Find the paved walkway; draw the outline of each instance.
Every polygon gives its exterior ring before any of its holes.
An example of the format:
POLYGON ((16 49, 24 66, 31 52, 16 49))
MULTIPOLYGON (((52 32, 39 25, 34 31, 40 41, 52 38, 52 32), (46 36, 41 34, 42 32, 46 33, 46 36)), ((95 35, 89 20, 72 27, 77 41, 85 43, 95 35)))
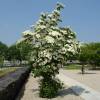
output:
MULTIPOLYGON (((76 79, 73 79, 77 77, 78 78, 79 76, 83 76, 81 75, 78 76, 77 74, 74 73, 74 75, 72 71, 71 73, 68 69, 68 71, 64 70, 60 70, 60 75, 59 73, 58 78, 62 81, 73 90, 76 94, 80 95, 83 99, 88 100, 100 100, 100 92, 98 92, 95 90, 86 85, 82 84, 83 83, 78 82, 80 80, 78 79, 74 80, 76 79), (78 80, 77 82, 76 80, 78 80)), ((88 82, 85 83, 93 83, 92 82, 96 80, 91 80, 91 81, 87 79, 88 82)), ((84 84, 85 82, 87 80, 84 80, 84 82, 82 81, 84 84)), ((89 75, 88 78, 92 78, 92 76, 90 77, 89 75)), ((86 76, 85 76, 83 77, 88 77, 86 76)), ((97 76, 98 80, 100 77, 98 78, 97 76)), ((98 82, 97 84, 99 84, 98 82)), ((98 88, 100 88, 99 86, 98 88)), ((95 77, 96 79, 96 76, 95 77)))
POLYGON ((84 84, 90 87, 96 91, 100 92, 100 70, 95 71, 97 70, 87 70, 85 74, 83 76, 80 72, 80 70, 62 70, 63 74, 69 77, 70 78, 71 78, 78 81, 79 82, 84 84))
POLYGON ((37 79, 30 75, 30 76, 26 84, 25 83, 25 87, 24 85, 17 99, 15 100, 83 100, 83 99, 72 91, 69 87, 65 86, 64 90, 62 90, 60 91, 58 96, 57 97, 52 99, 48 99, 40 98, 38 94, 39 93, 38 88, 38 79, 37 79))
MULTIPOLYGON (((68 70, 65 70, 61 69, 59 75, 56 76, 65 84, 65 86, 64 90, 61 90, 56 98, 50 99, 53 100, 100 100, 100 85, 99 87, 100 79, 99 81, 100 76, 100 72, 98 71, 90 71, 84 75, 82 75, 79 73, 80 71, 73 70, 75 71, 68 70)), ((15 100, 50 100, 48 99, 40 98, 38 94, 39 93, 38 88, 38 83, 39 79, 34 78, 31 74, 27 82, 20 93, 17 99, 15 100)))

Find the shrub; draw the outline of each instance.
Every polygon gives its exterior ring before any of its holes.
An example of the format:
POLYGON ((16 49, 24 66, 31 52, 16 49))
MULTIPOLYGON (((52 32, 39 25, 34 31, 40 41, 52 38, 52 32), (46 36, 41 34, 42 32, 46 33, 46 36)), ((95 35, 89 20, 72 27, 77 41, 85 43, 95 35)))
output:
POLYGON ((60 83, 60 81, 56 79, 48 78, 46 79, 42 79, 40 83, 40 95, 39 93, 40 97, 47 98, 52 98, 56 96, 59 89, 62 89, 62 83, 60 83))

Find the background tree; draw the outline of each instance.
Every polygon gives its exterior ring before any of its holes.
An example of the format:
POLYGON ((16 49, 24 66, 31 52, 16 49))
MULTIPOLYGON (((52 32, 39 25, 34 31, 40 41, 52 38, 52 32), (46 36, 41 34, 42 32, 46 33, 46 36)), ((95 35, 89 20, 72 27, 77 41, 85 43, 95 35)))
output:
POLYGON ((7 60, 10 61, 14 62, 13 63, 14 66, 16 61, 21 61, 21 55, 19 49, 18 50, 15 44, 11 46, 8 48, 7 56, 7 60))
POLYGON ((23 33, 23 37, 22 41, 23 41, 27 42, 33 46, 33 49, 30 54, 30 59, 33 63, 34 69, 33 67, 34 76, 37 77, 42 77, 40 84, 40 96, 43 97, 51 98, 55 96, 57 94, 58 90, 62 87, 60 82, 55 78, 56 74, 60 73, 59 72, 59 68, 64 65, 67 60, 68 56, 71 55, 75 54, 77 53, 78 43, 76 40, 76 36, 74 32, 69 28, 65 27, 60 27, 58 26, 59 22, 61 22, 60 16, 60 12, 64 5, 57 3, 57 5, 53 12, 49 14, 47 13, 42 13, 39 20, 38 21, 34 27, 30 30, 26 31, 23 33))
POLYGON ((4 56, 0 56, 0 67, 3 67, 4 60, 4 56))
POLYGON ((98 48, 95 53, 96 55, 96 66, 99 66, 100 68, 100 48, 98 48))
POLYGON ((84 64, 89 64, 94 68, 96 68, 96 66, 100 66, 100 43, 89 43, 87 44, 83 44, 85 45, 81 46, 81 51, 79 57, 80 62, 82 62, 84 64))
POLYGON ((89 64, 95 69, 97 68, 95 67, 100 67, 100 52, 99 54, 100 50, 100 43, 90 43, 89 45, 88 43, 88 48, 90 52, 89 55, 89 64))
POLYGON ((0 56, 2 56, 5 60, 6 58, 6 54, 8 49, 7 45, 1 42, 0 43, 0 56))
POLYGON ((6 59, 6 54, 8 49, 7 45, 1 42, 0 43, 0 66, 3 67, 4 60, 6 59))
POLYGON ((79 57, 79 61, 80 61, 82 65, 81 70, 83 75, 85 72, 85 65, 87 64, 89 57, 89 52, 87 48, 87 45, 85 43, 84 46, 83 45, 80 49, 79 57))
POLYGON ((30 57, 29 52, 33 51, 32 50, 32 46, 28 43, 24 42, 20 42, 22 43, 19 43, 16 45, 18 50, 20 51, 21 60, 24 60, 29 61, 29 55, 30 57))

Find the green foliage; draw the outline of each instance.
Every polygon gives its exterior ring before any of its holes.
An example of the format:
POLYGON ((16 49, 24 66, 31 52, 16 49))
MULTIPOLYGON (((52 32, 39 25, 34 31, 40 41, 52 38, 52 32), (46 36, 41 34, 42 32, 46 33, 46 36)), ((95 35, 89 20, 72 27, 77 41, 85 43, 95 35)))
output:
POLYGON ((4 57, 2 56, 0 56, 0 64, 2 64, 4 60, 4 57))
POLYGON ((33 51, 32 50, 32 46, 29 44, 25 42, 22 42, 16 45, 18 50, 20 51, 20 55, 22 60, 29 60, 29 52, 33 51))
POLYGON ((81 65, 77 64, 69 64, 68 66, 67 64, 65 68, 68 70, 76 70, 81 68, 81 65))
POLYGON ((87 63, 89 55, 87 51, 85 51, 82 49, 80 54, 79 57, 80 62, 85 64, 86 63, 87 63))
POLYGON ((3 67, 4 59, 4 57, 2 56, 0 56, 0 67, 3 67))
POLYGON ((80 57, 79 55, 79 60, 83 63, 88 63, 92 65, 93 67, 100 66, 100 43, 91 43, 87 44, 84 44, 81 48, 80 57))
POLYGON ((13 45, 8 48, 7 57, 6 59, 10 61, 17 60, 19 60, 20 62, 21 58, 20 52, 17 48, 16 45, 13 45))
POLYGON ((99 66, 100 66, 100 48, 98 48, 95 53, 96 57, 95 55, 96 59, 94 60, 96 61, 96 65, 99 66))
POLYGON ((17 45, 15 44, 10 46, 10 48, 9 46, 7 51, 6 54, 6 59, 10 61, 15 61, 13 60, 17 61, 16 60, 18 61, 29 60, 29 53, 32 49, 30 44, 23 42, 17 45))
POLYGON ((89 63, 95 67, 98 66, 100 67, 100 53, 99 52, 100 50, 98 49, 96 50, 89 55, 89 63))
POLYGON ((58 26, 59 22, 61 22, 60 15, 61 10, 63 7, 63 5, 58 3, 56 7, 52 13, 42 13, 39 19, 36 23, 31 29, 24 32, 23 33, 23 39, 16 43, 18 43, 24 41, 27 43, 31 44, 33 49, 29 52, 30 57, 30 61, 33 62, 33 68, 34 76, 37 77, 42 77, 43 79, 41 83, 40 84, 40 95, 41 97, 45 97, 49 98, 54 97, 59 89, 61 89, 61 83, 60 85, 59 81, 55 80, 55 75, 59 73, 59 68, 64 65, 66 61, 69 56, 69 55, 73 55, 77 53, 78 43, 76 39, 76 35, 75 34, 70 28, 66 27, 62 27, 62 28, 58 26))
POLYGON ((6 54, 8 49, 7 45, 1 42, 0 43, 0 56, 2 60, 2 58, 6 59, 6 54))
POLYGON ((44 79, 42 79, 40 83, 40 95, 39 93, 40 97, 47 98, 52 98, 56 96, 59 89, 62 89, 62 83, 60 83, 60 81, 56 79, 48 78, 44 79), (51 84, 50 85, 50 83, 51 83, 51 84))
POLYGON ((0 43, 0 67, 3 67, 4 60, 6 59, 6 54, 8 49, 7 45, 1 42, 0 43))

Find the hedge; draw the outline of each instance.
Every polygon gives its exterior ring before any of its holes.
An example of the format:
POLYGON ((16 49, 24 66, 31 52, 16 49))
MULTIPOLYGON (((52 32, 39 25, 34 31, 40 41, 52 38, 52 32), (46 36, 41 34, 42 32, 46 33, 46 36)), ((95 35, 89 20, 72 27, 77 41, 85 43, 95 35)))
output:
POLYGON ((18 70, 13 73, 11 73, 1 78, 0 79, 0 100, 15 100, 16 97, 23 85, 28 77, 30 72, 30 68, 28 67, 22 67, 24 68, 19 68, 18 70))

